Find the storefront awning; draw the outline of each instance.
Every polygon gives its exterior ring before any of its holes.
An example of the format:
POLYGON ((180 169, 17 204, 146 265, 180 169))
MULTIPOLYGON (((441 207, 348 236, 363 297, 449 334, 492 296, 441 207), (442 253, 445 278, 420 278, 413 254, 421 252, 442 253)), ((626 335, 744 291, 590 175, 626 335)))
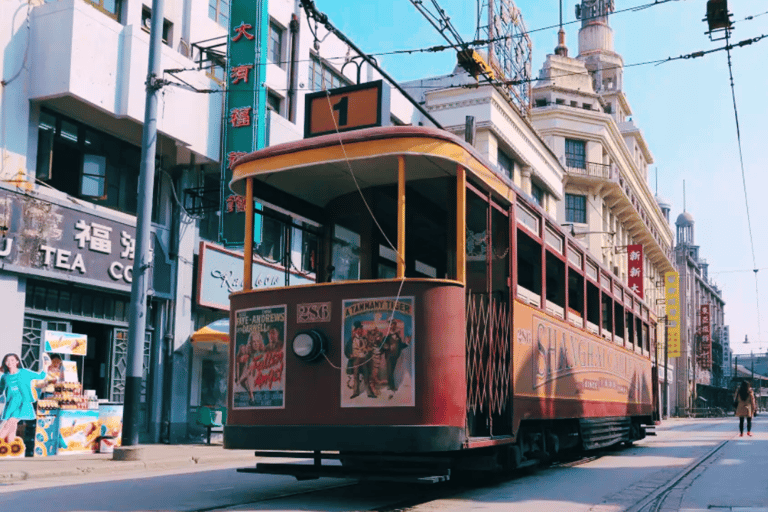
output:
POLYGON ((191 342, 212 342, 229 343, 229 319, 219 319, 199 329, 191 335, 191 342))

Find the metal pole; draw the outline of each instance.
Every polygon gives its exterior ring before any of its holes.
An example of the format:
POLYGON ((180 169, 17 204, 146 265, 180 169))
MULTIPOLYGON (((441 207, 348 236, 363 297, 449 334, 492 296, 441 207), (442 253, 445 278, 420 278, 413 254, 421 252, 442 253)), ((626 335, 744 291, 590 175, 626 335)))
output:
POLYGON ((157 131, 157 118, 158 91, 161 87, 160 76, 162 72, 161 61, 164 0, 153 0, 146 90, 145 113, 142 142, 142 155, 139 181, 136 238, 129 318, 127 373, 125 387, 124 419, 122 439, 123 446, 137 445, 139 441, 139 413, 143 372, 144 340, 146 331, 148 276, 152 265, 150 243, 157 131))

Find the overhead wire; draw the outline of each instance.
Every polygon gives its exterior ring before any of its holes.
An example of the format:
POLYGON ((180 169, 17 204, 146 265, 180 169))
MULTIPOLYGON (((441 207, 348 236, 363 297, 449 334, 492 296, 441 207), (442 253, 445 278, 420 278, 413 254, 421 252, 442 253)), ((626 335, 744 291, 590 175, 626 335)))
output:
POLYGON ((741 173, 745 205, 753 266, 755 285, 757 316, 758 336, 760 338, 761 331, 760 318, 758 268, 757 268, 750 212, 742 146, 740 125, 739 121, 735 90, 731 52, 732 47, 730 44, 730 28, 726 28, 725 33, 727 59, 733 108, 735 121, 741 173))

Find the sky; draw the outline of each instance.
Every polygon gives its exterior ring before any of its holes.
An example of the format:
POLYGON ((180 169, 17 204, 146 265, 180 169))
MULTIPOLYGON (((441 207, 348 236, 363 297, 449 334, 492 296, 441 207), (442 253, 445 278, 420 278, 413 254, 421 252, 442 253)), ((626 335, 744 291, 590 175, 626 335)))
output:
MULTIPOLYGON (((744 167, 742 172, 726 51, 716 51, 700 58, 676 60, 659 65, 631 65, 723 47, 726 41, 710 41, 707 32, 705 0, 652 0, 615 0, 615 11, 609 22, 614 32, 614 50, 624 58, 624 90, 633 111, 632 119, 642 131, 655 161, 649 167, 649 187, 672 204, 671 225, 685 209, 695 218, 695 243, 700 246, 700 257, 708 261, 710 278, 721 290, 725 305, 725 324, 730 326, 731 346, 735 353, 768 352, 768 238, 764 220, 768 219, 768 177, 763 150, 768 143, 768 38, 731 50, 734 86, 744 167), (650 7, 637 11, 628 9, 645 5, 650 7), (744 344, 745 334, 751 342, 744 344)), ((318 10, 327 14, 334 26, 350 37, 361 50, 372 54, 447 44, 440 34, 408 0, 368 0, 362 3, 345 0, 314 0, 318 10)), ((559 0, 516 0, 533 43, 532 73, 535 77, 558 42, 559 0)), ((456 53, 449 52, 404 54, 376 57, 388 73, 400 82, 453 72, 456 53)), ((768 35, 768 0, 729 0, 728 5, 734 24, 731 43, 768 35)), ((475 39, 477 0, 437 0, 465 42, 475 39)), ((563 0, 563 19, 569 56, 578 55, 578 22, 574 19, 577 0, 563 0)), ((424 5, 434 12, 432 0, 423 0, 424 5)))

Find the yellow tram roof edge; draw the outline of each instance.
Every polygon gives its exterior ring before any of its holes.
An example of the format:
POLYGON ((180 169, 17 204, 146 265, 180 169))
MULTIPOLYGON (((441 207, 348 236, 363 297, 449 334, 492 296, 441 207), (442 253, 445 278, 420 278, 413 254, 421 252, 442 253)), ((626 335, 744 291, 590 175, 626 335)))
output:
POLYGON ((432 278, 420 278, 411 278, 399 279, 397 278, 383 279, 348 280, 316 283, 311 283, 299 284, 282 287, 275 287, 236 291, 231 293, 229 297, 238 295, 249 294, 261 291, 273 291, 282 288, 316 287, 325 286, 333 286, 355 284, 375 283, 378 284, 389 282, 396 282, 405 281, 409 283, 422 282, 428 282, 434 284, 443 284, 464 287, 465 285, 459 281, 450 279, 432 278))
POLYGON ((492 165, 475 149, 449 132, 427 127, 398 126, 394 127, 380 127, 329 135, 272 146, 243 156, 235 162, 229 189, 243 196, 245 188, 244 179, 281 170, 293 169, 323 163, 362 159, 376 155, 421 155, 453 161, 467 169, 493 188, 502 197, 511 199, 510 191, 515 185, 505 183, 492 170, 492 165))

